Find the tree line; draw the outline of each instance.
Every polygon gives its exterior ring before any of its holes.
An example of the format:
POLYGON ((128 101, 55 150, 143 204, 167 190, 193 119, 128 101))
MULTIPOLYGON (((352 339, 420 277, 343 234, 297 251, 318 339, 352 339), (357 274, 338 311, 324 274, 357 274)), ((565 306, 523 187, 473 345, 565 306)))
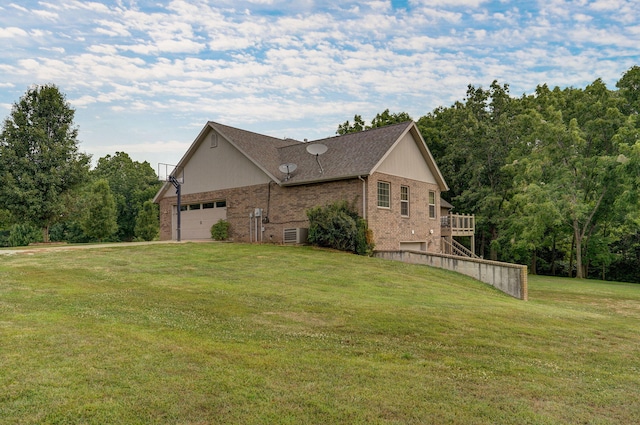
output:
POLYGON ((78 151, 78 130, 73 121, 75 112, 56 85, 32 86, 19 101, 14 104, 9 116, 4 120, 0 140, 0 246, 17 246, 37 242, 63 241, 72 242, 152 240, 158 235, 158 210, 151 200, 160 186, 154 171, 148 162, 133 161, 126 153, 120 152, 100 158, 94 168, 90 169, 91 157, 78 151))
MULTIPOLYGON (((487 88, 468 86, 465 98, 448 107, 440 107, 415 120, 450 188, 443 196, 455 206, 455 212, 476 214, 476 252, 489 259, 527 264, 531 273, 536 273, 640 282, 640 218, 638 192, 640 181, 640 67, 634 66, 622 75, 613 91, 599 78, 584 88, 550 88, 545 84, 539 85, 533 94, 514 97, 509 92, 509 86, 495 81, 487 88)), ((376 115, 369 126, 359 115, 337 127, 337 135, 412 119, 405 113, 391 113, 387 110, 376 115)))
MULTIPOLYGON (((517 97, 510 95, 508 84, 493 83, 487 88, 468 86, 465 98, 448 107, 440 107, 415 120, 451 190, 442 196, 455 206, 455 212, 476 214, 477 229, 475 250, 486 258, 528 264, 531 273, 536 273, 640 282, 640 213, 638 193, 640 182, 640 67, 635 66, 625 72, 612 90, 599 78, 584 88, 550 88, 545 84, 539 85, 534 93, 517 97)), ((149 163, 133 161, 122 151, 99 159, 95 168, 90 169, 91 157, 78 151, 78 128, 73 124, 74 111, 55 85, 32 86, 14 106, 4 122, 0 136, 0 245, 13 245, 39 241, 65 241, 72 242, 149 240, 158 234, 158 210, 150 201, 161 185, 149 163)), ((412 120, 408 113, 383 111, 367 124, 359 114, 338 126, 337 135, 412 120)))

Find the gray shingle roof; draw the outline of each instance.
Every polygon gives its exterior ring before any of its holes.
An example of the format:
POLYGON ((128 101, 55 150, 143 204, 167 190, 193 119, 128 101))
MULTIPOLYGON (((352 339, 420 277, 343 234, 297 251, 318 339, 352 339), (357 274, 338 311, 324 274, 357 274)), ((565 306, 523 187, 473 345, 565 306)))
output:
MULTIPOLYGON (((188 161, 211 128, 227 140, 257 166, 278 183, 284 185, 297 185, 370 175, 395 144, 409 131, 414 131, 416 137, 421 138, 414 123, 410 121, 360 132, 326 138, 305 143, 289 139, 281 139, 236 128, 213 122, 208 122, 180 162, 183 167, 188 161), (320 143, 327 147, 327 152, 317 157, 307 152, 307 146, 320 143), (288 163, 296 164, 297 169, 288 177, 279 170, 279 166, 288 163)), ((443 191, 448 189, 433 159, 425 145, 423 152, 443 191)), ((160 196, 162 189, 155 198, 160 196)))
MULTIPOLYGON (((298 143, 278 149, 281 163, 295 163, 298 167, 285 184, 290 185, 308 183, 316 181, 335 180, 351 177, 369 175, 378 163, 413 123, 406 122, 399 124, 391 125, 371 130, 312 141, 307 143, 298 143), (325 153, 317 157, 308 153, 306 148, 310 145, 318 143, 323 144, 328 148, 325 153)), ((285 175, 277 171, 283 180, 285 175)))
POLYGON ((243 130, 213 122, 207 124, 224 137, 259 167, 285 185, 295 185, 321 181, 336 180, 351 177, 369 175, 377 164, 413 123, 407 122, 387 126, 366 131, 327 138, 304 143, 290 139, 279 139, 243 130), (307 146, 320 143, 328 148, 325 153, 317 157, 307 152, 307 146), (296 164, 297 168, 287 181, 286 174, 279 171, 279 165, 288 163, 296 164))

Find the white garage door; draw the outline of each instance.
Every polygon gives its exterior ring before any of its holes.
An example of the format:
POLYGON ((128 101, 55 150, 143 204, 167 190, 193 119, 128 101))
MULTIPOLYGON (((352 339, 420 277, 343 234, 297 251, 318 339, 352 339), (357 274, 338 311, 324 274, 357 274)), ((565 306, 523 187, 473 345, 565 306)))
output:
MULTIPOLYGON (((226 201, 212 201, 214 202, 196 203, 181 205, 181 240, 211 239, 210 230, 213 224, 217 223, 220 219, 226 220, 227 216, 226 201)), ((173 207, 173 221, 172 225, 173 233, 173 239, 177 240, 177 206, 173 207)))
POLYGON ((400 242, 400 249, 401 251, 405 250, 414 251, 426 251, 426 242, 418 241, 414 241, 416 242, 400 242))

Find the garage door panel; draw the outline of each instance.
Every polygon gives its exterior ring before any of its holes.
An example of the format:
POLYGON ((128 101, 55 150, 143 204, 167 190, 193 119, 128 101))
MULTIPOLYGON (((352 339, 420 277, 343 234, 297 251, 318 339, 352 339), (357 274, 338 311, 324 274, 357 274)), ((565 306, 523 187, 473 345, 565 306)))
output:
MULTIPOLYGON (((221 219, 226 220, 226 207, 219 208, 214 208, 188 209, 181 212, 181 240, 211 239, 210 229, 212 225, 216 223, 221 219)), ((173 227, 173 238, 177 240, 177 208, 174 208, 173 227)))

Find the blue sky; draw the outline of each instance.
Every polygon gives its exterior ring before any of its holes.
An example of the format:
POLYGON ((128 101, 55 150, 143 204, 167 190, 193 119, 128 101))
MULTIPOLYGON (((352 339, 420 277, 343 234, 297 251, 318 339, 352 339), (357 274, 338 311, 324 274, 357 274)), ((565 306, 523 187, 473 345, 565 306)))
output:
POLYGON ((538 85, 583 87, 601 77, 611 89, 624 72, 634 65, 640 65, 640 8, 635 0, 556 0, 534 1, 433 0, 342 1, 220 0, 116 0, 94 1, 66 0, 6 0, 0 4, 0 116, 7 117, 13 104, 34 84, 56 83, 75 109, 81 150, 97 158, 123 150, 139 161, 176 163, 208 120, 279 137, 311 140, 334 135, 337 125, 359 113, 368 121, 386 108, 394 112, 407 112, 415 119, 463 98, 468 85, 488 87, 493 80, 509 84, 513 96, 532 93, 538 85))

